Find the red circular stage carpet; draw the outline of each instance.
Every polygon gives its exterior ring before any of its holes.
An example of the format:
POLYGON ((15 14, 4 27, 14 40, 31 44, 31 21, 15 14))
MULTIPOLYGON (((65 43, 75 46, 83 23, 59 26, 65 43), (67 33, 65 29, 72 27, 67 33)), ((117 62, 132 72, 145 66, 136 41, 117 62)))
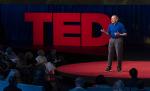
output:
POLYGON ((100 74, 102 74, 107 77, 116 78, 129 78, 129 73, 128 73, 130 69, 134 67, 135 68, 138 70, 138 77, 141 78, 150 78, 150 61, 141 61, 143 60, 139 61, 140 60, 136 61, 124 61, 123 64, 122 68, 122 72, 117 72, 116 66, 117 68, 117 62, 115 61, 113 62, 112 71, 110 72, 106 72, 105 69, 107 62, 107 61, 94 62, 80 63, 74 64, 64 65, 57 68, 57 71, 63 73, 70 75, 80 76, 95 77, 100 74))

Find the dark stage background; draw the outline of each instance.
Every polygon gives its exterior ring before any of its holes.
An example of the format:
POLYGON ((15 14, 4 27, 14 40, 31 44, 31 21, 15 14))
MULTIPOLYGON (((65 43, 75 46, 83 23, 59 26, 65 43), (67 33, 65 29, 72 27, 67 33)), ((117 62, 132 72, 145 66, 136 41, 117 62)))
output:
MULTIPOLYGON (((8 45, 22 47, 27 47, 25 46, 32 47, 32 23, 24 21, 24 13, 27 12, 54 12, 52 13, 59 12, 68 12, 73 13, 71 12, 78 13, 103 13, 109 16, 109 17, 113 14, 117 14, 120 18, 120 20, 125 26, 128 32, 128 36, 129 37, 125 38, 125 45, 127 48, 132 46, 133 47, 141 47, 139 48, 149 47, 150 45, 150 14, 149 9, 150 11, 150 5, 100 5, 102 6, 98 5, 72 5, 23 5, 5 4, 1 4, 0 7, 0 22, 1 32, 1 37, 3 37, 3 42, 8 45)), ((52 47, 53 45, 53 36, 52 31, 53 33, 52 23, 45 23, 44 26, 44 46, 48 46, 52 47)))
POLYGON ((42 4, 40 3, 45 4, 58 4, 56 5, 61 4, 76 5, 83 4, 81 5, 85 4, 92 5, 90 4, 95 5, 101 5, 108 4, 106 5, 120 4, 124 5, 125 4, 150 4, 150 0, 0 0, 0 3, 4 3, 6 4, 10 3, 17 4, 26 4, 24 3, 29 4, 42 4))

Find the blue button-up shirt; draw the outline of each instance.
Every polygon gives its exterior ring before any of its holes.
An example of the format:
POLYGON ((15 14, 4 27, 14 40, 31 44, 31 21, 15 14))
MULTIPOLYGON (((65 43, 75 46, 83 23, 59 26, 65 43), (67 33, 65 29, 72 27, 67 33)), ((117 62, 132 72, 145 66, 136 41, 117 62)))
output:
POLYGON ((115 33, 119 32, 120 33, 126 33, 127 32, 125 28, 124 29, 124 25, 120 22, 118 22, 114 24, 111 23, 108 28, 108 32, 111 38, 117 38, 115 35, 115 33))

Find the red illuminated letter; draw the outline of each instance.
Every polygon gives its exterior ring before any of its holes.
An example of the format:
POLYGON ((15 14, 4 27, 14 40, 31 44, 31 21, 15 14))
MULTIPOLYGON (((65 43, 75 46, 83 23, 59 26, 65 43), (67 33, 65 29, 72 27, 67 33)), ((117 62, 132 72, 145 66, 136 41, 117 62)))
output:
POLYGON ((44 42, 43 38, 44 34, 43 31, 44 33, 44 27, 43 29, 44 22, 51 22, 52 20, 52 13, 25 13, 25 21, 32 22, 33 22, 33 45, 36 46, 43 46, 43 40, 44 42))
POLYGON ((80 34, 80 25, 66 25, 63 23, 68 22, 80 22, 80 13, 54 13, 53 16, 53 21, 54 19, 53 24, 53 34, 54 38, 53 36, 54 40, 53 39, 54 43, 54 46, 80 46, 80 37, 70 37, 72 36, 68 37, 63 36, 66 34, 80 34))
POLYGON ((82 32, 81 31, 82 37, 81 35, 82 41, 82 46, 102 46, 108 44, 108 35, 107 35, 103 33, 100 37, 96 38, 93 38, 92 35, 92 23, 94 22, 99 23, 106 31, 108 26, 108 25, 110 22, 110 20, 108 16, 103 14, 94 13, 90 14, 92 13, 83 13, 82 16, 81 24, 82 24, 81 28, 82 32))

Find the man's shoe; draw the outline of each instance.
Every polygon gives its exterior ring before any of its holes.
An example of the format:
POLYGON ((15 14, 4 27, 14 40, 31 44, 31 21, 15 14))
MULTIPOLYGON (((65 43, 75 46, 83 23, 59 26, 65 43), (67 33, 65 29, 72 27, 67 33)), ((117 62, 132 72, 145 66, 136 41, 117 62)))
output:
POLYGON ((107 71, 109 71, 107 72, 111 71, 111 67, 108 67, 104 70, 107 71))

